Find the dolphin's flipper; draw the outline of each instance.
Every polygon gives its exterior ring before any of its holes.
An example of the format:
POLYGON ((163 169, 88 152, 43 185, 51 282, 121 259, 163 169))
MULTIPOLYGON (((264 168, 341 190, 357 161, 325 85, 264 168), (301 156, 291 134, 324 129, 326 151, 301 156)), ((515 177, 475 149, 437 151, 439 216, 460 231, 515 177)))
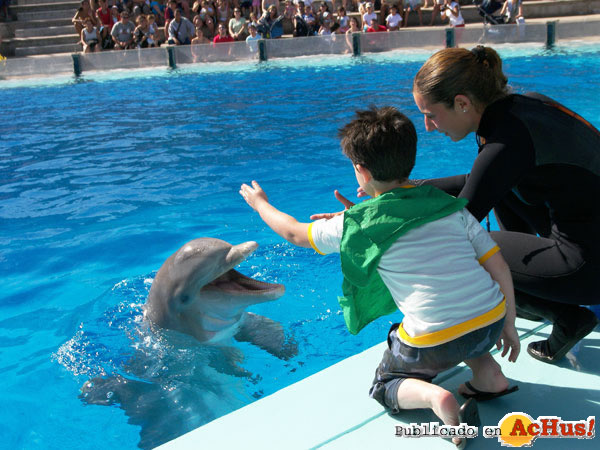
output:
POLYGON ((283 360, 287 360, 297 355, 298 351, 297 345, 292 336, 286 335, 281 324, 263 316, 247 312, 245 316, 238 333, 234 336, 237 341, 251 343, 261 348, 275 356, 283 360))

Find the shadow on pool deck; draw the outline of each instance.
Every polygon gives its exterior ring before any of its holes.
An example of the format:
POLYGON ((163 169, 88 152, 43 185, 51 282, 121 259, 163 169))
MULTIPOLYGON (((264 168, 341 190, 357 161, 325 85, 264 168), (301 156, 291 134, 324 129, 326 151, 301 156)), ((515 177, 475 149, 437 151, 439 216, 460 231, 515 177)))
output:
MULTIPOLYGON (((210 423, 166 444, 163 448, 175 449, 198 448, 233 448, 237 447, 266 449, 319 448, 362 449, 366 448, 439 449, 456 448, 451 443, 435 437, 415 439, 395 437, 395 426, 399 424, 440 422, 429 410, 411 410, 392 416, 367 395, 375 369, 380 359, 385 344, 381 343, 280 391, 210 423)), ((522 352, 515 364, 497 356, 505 375, 520 388, 516 393, 486 402, 478 402, 482 425, 496 426, 505 415, 512 412, 523 412, 535 419, 539 416, 557 416, 568 421, 577 421, 600 415, 600 333, 597 329, 576 347, 566 358, 556 365, 549 365, 531 358, 526 352, 527 343, 546 338, 551 329, 550 325, 517 319, 517 327, 522 341, 522 352)), ((559 439, 539 438, 532 442, 534 447, 540 449, 596 449, 599 445, 596 439, 559 439)), ((470 370, 462 365, 439 376, 435 381, 457 395, 457 387, 470 378, 470 370)), ((479 437, 469 442, 468 449, 483 449, 502 448, 497 438, 484 438, 480 426, 479 437)))

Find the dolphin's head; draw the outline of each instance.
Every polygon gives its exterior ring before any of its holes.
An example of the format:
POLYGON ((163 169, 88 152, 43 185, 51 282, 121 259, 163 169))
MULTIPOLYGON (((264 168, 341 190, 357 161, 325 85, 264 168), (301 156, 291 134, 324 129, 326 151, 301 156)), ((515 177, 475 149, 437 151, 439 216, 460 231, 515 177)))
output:
POLYGON ((205 334, 217 331, 220 327, 224 328, 238 321, 247 306, 274 300, 282 296, 285 290, 284 285, 259 281, 239 273, 233 268, 244 260, 258 247, 258 243, 252 241, 233 246, 222 240, 211 238, 200 238, 187 243, 165 261, 154 279, 145 308, 145 316, 159 326, 175 329, 191 334, 202 340, 205 334))

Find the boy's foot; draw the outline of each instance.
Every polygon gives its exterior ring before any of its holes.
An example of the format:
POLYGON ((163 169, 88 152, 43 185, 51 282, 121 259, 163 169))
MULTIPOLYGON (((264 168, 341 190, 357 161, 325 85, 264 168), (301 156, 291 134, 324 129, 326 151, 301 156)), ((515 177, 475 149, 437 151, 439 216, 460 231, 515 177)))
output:
POLYGON ((534 358, 544 362, 553 364, 563 358, 574 345, 594 330, 599 321, 596 315, 590 310, 584 307, 580 307, 577 312, 577 316, 574 321, 572 319, 569 328, 562 326, 559 321, 555 323, 550 337, 546 340, 533 342, 528 345, 527 352, 534 358))
POLYGON ((461 392, 462 396, 469 399, 474 399, 478 401, 486 401, 512 393, 519 389, 518 385, 513 386, 499 392, 492 392, 482 391, 475 388, 472 385, 468 380, 464 385, 470 392, 461 392))
MULTIPOLYGON (((460 407, 459 412, 459 423, 465 423, 470 426, 474 426, 478 427, 481 426, 481 422, 479 414, 476 399, 470 398, 460 407)), ((452 438, 452 442, 456 445, 457 449, 461 450, 465 448, 467 444, 467 438, 457 440, 453 439, 452 438)))

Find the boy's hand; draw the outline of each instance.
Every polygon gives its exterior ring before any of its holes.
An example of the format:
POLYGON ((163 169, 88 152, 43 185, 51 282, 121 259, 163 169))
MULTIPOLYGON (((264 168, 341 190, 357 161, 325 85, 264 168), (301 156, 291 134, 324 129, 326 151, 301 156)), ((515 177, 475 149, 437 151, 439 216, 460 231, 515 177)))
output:
POLYGON ((341 211, 333 213, 324 213, 314 214, 310 216, 311 221, 312 220, 326 219, 328 220, 338 215, 343 214, 343 212, 353 206, 354 206, 354 203, 350 201, 336 190, 335 189, 334 194, 337 200, 343 204, 345 208, 344 211, 341 211))
POLYGON ((510 349, 510 354, 508 360, 512 362, 516 361, 520 351, 520 342, 519 337, 514 324, 507 323, 505 322, 503 329, 499 338, 496 344, 498 350, 502 349, 501 357, 504 357, 510 349))
POLYGON ((253 180, 252 183, 252 187, 246 184, 242 184, 239 192, 240 194, 248 204, 250 206, 257 212, 260 204, 264 203, 268 203, 268 199, 266 194, 257 182, 253 180))

